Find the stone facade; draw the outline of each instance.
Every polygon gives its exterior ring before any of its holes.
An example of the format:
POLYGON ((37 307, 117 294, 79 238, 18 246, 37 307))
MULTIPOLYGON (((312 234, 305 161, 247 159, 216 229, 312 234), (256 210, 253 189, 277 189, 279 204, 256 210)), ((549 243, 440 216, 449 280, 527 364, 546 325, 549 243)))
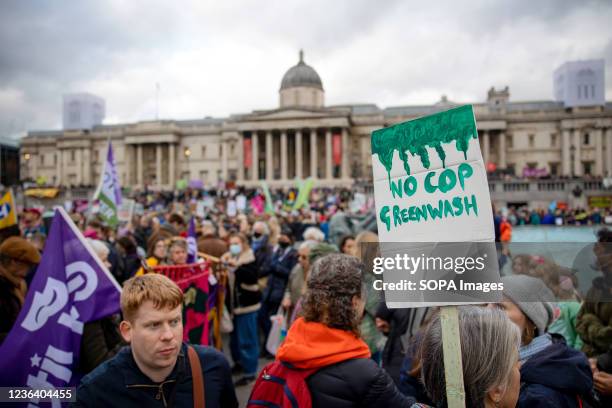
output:
MULTIPOLYGON (((280 109, 232 115, 225 118, 210 118, 193 120, 149 121, 116 125, 99 125, 90 130, 32 131, 21 141, 22 179, 35 179, 42 176, 52 185, 93 185, 98 183, 108 139, 112 141, 121 184, 135 188, 171 189, 179 179, 200 180, 207 186, 215 186, 220 180, 235 181, 238 185, 257 186, 264 180, 271 186, 290 186, 295 178, 316 177, 320 186, 352 186, 356 181, 372 179, 370 135, 373 130, 458 106, 444 97, 435 105, 380 108, 373 104, 323 106, 324 92, 318 74, 300 58, 300 62, 289 70, 283 79, 279 93, 280 109)), ((484 103, 473 103, 484 161, 497 170, 517 175, 533 172, 554 176, 612 176, 612 103, 589 107, 565 108, 561 102, 547 101, 511 102, 509 89, 497 90, 491 88, 484 103)))

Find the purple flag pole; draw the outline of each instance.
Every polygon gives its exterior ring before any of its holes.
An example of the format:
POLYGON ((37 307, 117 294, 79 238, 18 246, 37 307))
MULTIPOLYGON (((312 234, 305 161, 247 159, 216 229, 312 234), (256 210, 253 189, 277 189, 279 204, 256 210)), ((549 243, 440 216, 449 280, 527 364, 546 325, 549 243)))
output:
POLYGON ((192 216, 189 224, 188 231, 187 241, 188 245, 188 254, 187 263, 195 263, 197 259, 197 237, 195 225, 195 217, 192 216))
POLYGON ((119 311, 121 288, 105 266, 101 262, 63 208, 57 207, 39 266, 27 294, 24 304, 16 321, 0 349, 0 386, 9 387, 55 388, 78 385, 80 374, 75 371, 78 366, 82 334, 86 323, 97 320, 119 311))

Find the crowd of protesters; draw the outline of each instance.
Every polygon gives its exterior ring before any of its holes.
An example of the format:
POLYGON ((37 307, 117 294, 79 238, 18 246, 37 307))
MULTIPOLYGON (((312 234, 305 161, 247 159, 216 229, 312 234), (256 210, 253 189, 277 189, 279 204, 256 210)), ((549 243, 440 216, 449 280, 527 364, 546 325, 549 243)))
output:
MULTIPOLYGON (((183 296, 176 285, 154 273, 156 266, 188 264, 188 227, 191 216, 195 219, 198 253, 214 259, 228 274, 225 303, 227 346, 222 354, 209 347, 195 348, 203 364, 206 406, 237 406, 234 387, 253 386, 254 395, 261 391, 261 358, 279 361, 297 371, 310 373, 304 380, 315 407, 380 407, 446 406, 446 392, 439 308, 387 309, 383 293, 373 290, 372 260, 379 255, 375 229, 361 223, 372 205, 366 201, 356 207, 350 202, 355 196, 348 190, 315 190, 303 208, 295 208, 297 191, 273 192, 270 211, 238 210, 228 215, 227 203, 242 194, 248 204, 257 196, 253 190, 211 195, 203 214, 196 210, 197 202, 208 197, 203 191, 136 196, 144 210, 113 230, 98 217, 75 210, 69 215, 123 289, 120 314, 87 324, 82 337, 80 371, 84 377, 77 396, 81 406, 130 405, 192 406, 191 391, 196 379, 188 345, 183 343, 179 317, 183 296), (289 329, 276 350, 269 350, 273 316, 284 315, 289 329), (166 330, 152 330, 142 316, 156 316, 166 330), (363 216, 351 218, 355 211, 363 216)), ((587 302, 574 292, 572 274, 551 260, 515 254, 512 264, 513 275, 504 277, 503 303, 459 307, 459 323, 466 405, 470 407, 603 407, 612 405, 612 305, 594 300, 612 292, 612 255, 605 244, 612 241, 612 232, 602 229, 598 236, 597 267, 603 276, 596 279, 587 302)), ((29 284, 44 253, 45 227, 39 210, 24 210, 20 215, 21 229, 0 243, 0 341, 8 334, 24 302, 29 284)), ((583 220, 581 211, 510 211, 503 219, 511 224, 547 224, 550 217, 562 216, 565 224, 583 220)), ((601 224, 604 214, 594 209, 586 218, 593 224, 601 224)))

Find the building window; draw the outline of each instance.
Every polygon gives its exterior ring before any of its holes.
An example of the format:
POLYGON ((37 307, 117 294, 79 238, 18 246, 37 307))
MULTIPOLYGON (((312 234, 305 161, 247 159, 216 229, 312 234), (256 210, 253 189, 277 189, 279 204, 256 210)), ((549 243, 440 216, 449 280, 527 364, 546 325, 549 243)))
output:
POLYGON ((220 158, 224 157, 223 156, 223 144, 219 144, 219 149, 218 153, 220 158))
POLYGON ((551 176, 558 176, 559 174, 559 163, 557 162, 550 162, 549 165, 550 172, 549 172, 551 176))
POLYGON ((591 96, 594 100, 595 96, 595 89, 594 85, 591 85, 591 96))
POLYGON ((528 146, 531 148, 533 148, 535 144, 535 135, 533 134, 529 134, 528 137, 528 146))
POLYGON ((592 175, 593 166, 593 162, 583 162, 583 174, 586 175, 592 175))
POLYGON ((40 156, 40 165, 43 166, 45 165, 44 160, 45 162, 44 158, 45 160, 45 155, 41 153, 40 156))
POLYGON ((208 183, 208 171, 206 170, 202 170, 204 171, 200 171, 200 178, 204 184, 208 183))
POLYGON ((236 144, 232 143, 230 145, 230 156, 232 156, 233 157, 235 153, 235 145, 236 144))
POLYGON ((237 170, 233 169, 229 169, 228 172, 229 180, 232 181, 236 181, 237 179, 237 170))
POLYGON ((513 163, 507 163, 506 170, 507 168, 507 173, 511 175, 515 175, 516 174, 515 167, 516 169, 516 165, 513 163))
POLYGON ((70 151, 70 160, 73 164, 75 162, 76 158, 76 149, 75 151, 74 149, 70 151))
POLYGON ((538 165, 538 163, 536 162, 529 162, 526 164, 528 169, 536 169, 538 165))
POLYGON ((201 149, 201 158, 206 158, 206 154, 207 148, 206 146, 202 146, 201 149))
POLYGON ((58 154, 56 152, 53 156, 54 160, 52 161, 54 161, 54 165, 57 165, 58 158, 58 154))
POLYGON ((506 144, 507 148, 513 148, 513 135, 511 134, 507 134, 506 137, 506 144))
POLYGON ((589 133, 585 133, 583 136, 583 145, 590 145, 590 135, 589 133))
POLYGON ((99 162, 100 152, 99 150, 94 150, 94 162, 99 162))
POLYGON ((557 135, 556 133, 552 133, 550 136, 551 143, 551 147, 556 147, 557 145, 557 135))

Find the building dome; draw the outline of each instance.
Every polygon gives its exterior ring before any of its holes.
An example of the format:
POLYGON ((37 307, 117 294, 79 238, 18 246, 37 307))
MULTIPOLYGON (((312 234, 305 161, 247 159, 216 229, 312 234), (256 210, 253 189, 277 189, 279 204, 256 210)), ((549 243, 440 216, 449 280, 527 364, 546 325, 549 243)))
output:
POLYGON ((282 78, 280 90, 282 91, 286 89, 297 87, 309 87, 318 89, 323 91, 322 82, 317 72, 310 66, 305 63, 303 59, 303 51, 300 49, 298 64, 289 69, 282 78))

